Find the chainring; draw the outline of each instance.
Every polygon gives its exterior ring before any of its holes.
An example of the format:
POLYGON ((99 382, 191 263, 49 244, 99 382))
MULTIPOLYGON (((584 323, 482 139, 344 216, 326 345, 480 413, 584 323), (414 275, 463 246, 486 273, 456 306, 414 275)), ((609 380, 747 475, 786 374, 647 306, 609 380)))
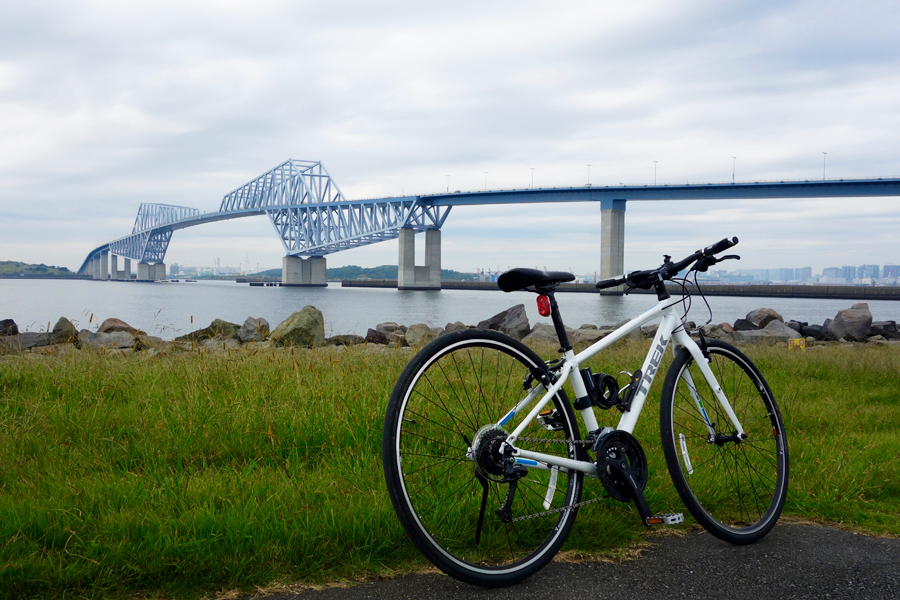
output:
POLYGON ((634 498, 630 487, 622 478, 620 474, 607 464, 612 460, 620 460, 624 458, 634 473, 639 488, 642 492, 648 480, 648 468, 644 452, 637 439, 627 431, 617 430, 602 437, 595 448, 597 455, 598 476, 610 497, 623 502, 629 502, 634 498))

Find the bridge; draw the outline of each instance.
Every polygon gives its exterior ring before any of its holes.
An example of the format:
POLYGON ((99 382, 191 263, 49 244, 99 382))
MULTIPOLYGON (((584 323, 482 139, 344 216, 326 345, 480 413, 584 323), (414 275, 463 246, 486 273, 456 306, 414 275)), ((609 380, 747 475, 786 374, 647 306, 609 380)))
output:
POLYGON ((132 279, 130 260, 137 261, 136 280, 147 281, 165 279, 165 255, 175 230, 230 219, 267 214, 285 249, 281 279, 284 285, 326 286, 326 255, 399 237, 398 289, 441 289, 441 229, 453 205, 521 204, 567 202, 600 202, 601 212, 601 279, 624 273, 624 216, 627 201, 704 200, 900 196, 900 179, 895 178, 608 186, 458 192, 358 200, 347 200, 320 161, 288 160, 224 196, 217 212, 202 213, 196 208, 146 203, 141 204, 131 233, 91 250, 78 272, 102 280, 132 279), (415 266, 415 233, 425 231, 425 266, 415 266), (120 256, 123 260, 123 270, 117 269, 120 256))

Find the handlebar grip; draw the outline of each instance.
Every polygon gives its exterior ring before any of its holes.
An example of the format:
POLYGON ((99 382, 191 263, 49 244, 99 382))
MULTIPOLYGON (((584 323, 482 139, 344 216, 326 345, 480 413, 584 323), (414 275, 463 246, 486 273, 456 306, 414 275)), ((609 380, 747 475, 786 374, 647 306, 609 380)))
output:
POLYGON ((597 290, 613 287, 624 284, 625 280, 625 276, 620 276, 622 277, 608 279, 597 282, 595 286, 597 290))
POLYGON ((703 254, 705 256, 711 256, 719 253, 727 249, 736 245, 739 241, 737 237, 733 237, 732 239, 725 238, 716 243, 709 246, 704 249, 703 254))

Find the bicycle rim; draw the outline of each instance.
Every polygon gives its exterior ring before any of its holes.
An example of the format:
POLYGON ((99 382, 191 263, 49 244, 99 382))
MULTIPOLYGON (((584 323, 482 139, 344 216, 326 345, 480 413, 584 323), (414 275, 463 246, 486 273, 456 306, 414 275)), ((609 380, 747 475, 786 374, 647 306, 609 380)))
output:
MULTIPOLYGON (((563 542, 575 517, 576 508, 568 509, 580 496, 582 474, 545 470, 529 464, 527 474, 518 480, 508 516, 502 519, 496 512, 504 505, 511 485, 503 482, 502 458, 496 453, 502 439, 516 428, 533 404, 497 427, 503 416, 525 396, 523 381, 540 367, 539 360, 527 348, 493 332, 465 332, 453 344, 437 340, 438 348, 426 347, 407 368, 391 398, 396 405, 394 432, 390 449, 385 444, 385 460, 395 507, 413 541, 433 563, 452 576, 481 585, 503 585, 525 578, 549 561, 563 542), (392 486, 390 471, 396 471, 396 485, 392 486), (480 459, 473 460, 471 448, 480 459)), ((542 428, 537 420, 522 432, 517 447, 575 459, 578 429, 569 404, 560 394, 545 407, 554 410, 561 429, 553 431, 542 428), (532 442, 528 438, 552 441, 532 442)))
POLYGON ((738 350, 725 344, 709 342, 710 366, 747 435, 745 440, 736 441, 734 427, 693 360, 686 351, 673 364, 666 381, 663 397, 662 422, 664 449, 671 476, 685 504, 698 522, 719 538, 734 543, 749 543, 757 540, 767 533, 778 519, 787 494, 788 458, 782 421, 772 393, 752 362, 738 350), (704 410, 712 426, 712 434, 704 418, 704 410))

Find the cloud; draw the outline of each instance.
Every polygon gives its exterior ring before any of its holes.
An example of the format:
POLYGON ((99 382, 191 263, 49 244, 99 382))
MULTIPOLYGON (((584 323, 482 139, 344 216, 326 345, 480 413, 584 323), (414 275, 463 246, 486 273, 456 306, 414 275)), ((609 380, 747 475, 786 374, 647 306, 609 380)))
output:
MULTIPOLYGON (((898 173, 899 21, 895 3, 758 2, 751 5, 695 0, 678 3, 513 2, 436 4, 405 2, 29 2, 6 6, 0 34, 0 217, 5 225, 0 252, 11 259, 78 266, 91 247, 129 232, 140 202, 162 202, 215 211, 223 195, 289 157, 322 160, 347 197, 358 198, 435 192, 450 189, 484 189, 512 188, 564 186, 585 184, 590 163, 592 184, 645 183, 658 182, 715 181, 742 180, 819 178, 824 151, 828 177, 889 176, 898 173)), ((626 267, 643 268, 726 235, 740 235, 746 266, 813 266, 897 262, 897 199, 853 201, 794 201, 629 203, 626 219, 626 267)), ((444 265, 470 271, 485 262, 544 265, 593 272, 599 263, 599 207, 589 204, 454 209, 444 228, 444 265)), ((247 259, 277 268, 282 249, 264 216, 176 232, 167 261, 208 265, 213 255, 232 265, 247 259)), ((330 265, 395 262, 396 241, 328 256, 330 265)))

